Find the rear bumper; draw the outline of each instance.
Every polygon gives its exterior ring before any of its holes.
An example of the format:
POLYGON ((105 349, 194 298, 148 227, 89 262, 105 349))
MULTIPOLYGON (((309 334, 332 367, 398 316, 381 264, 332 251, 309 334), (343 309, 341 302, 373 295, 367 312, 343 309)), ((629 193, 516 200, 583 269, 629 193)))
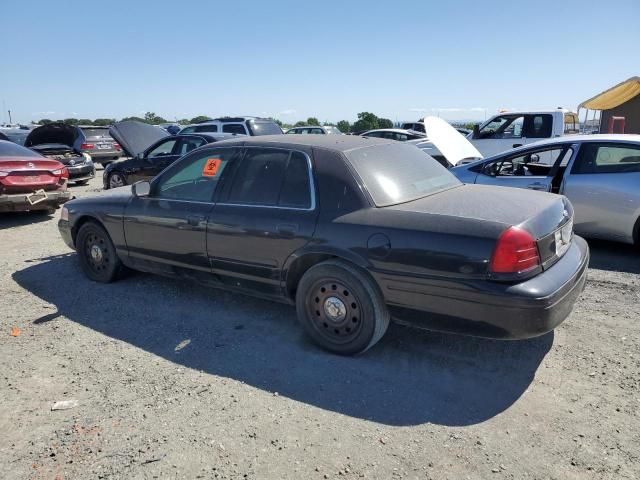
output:
POLYGON ((28 199, 29 194, 8 194, 0 195, 0 212, 22 211, 41 210, 52 208, 56 208, 60 205, 71 199, 71 192, 64 190, 66 191, 54 191, 46 192, 48 198, 34 204, 31 204, 28 199))
POLYGON ((95 162, 101 163, 106 160, 109 161, 121 157, 123 151, 117 150, 93 150, 84 152, 91 156, 92 160, 95 162))
POLYGON ((484 337, 510 339, 521 339, 539 336, 553 330, 569 315, 586 282, 589 259, 589 247, 582 238, 575 236, 571 246, 562 258, 547 270, 533 278, 517 284, 503 284, 484 280, 436 282, 403 277, 391 277, 387 275, 376 275, 385 295, 392 317, 399 322, 429 329, 484 337))

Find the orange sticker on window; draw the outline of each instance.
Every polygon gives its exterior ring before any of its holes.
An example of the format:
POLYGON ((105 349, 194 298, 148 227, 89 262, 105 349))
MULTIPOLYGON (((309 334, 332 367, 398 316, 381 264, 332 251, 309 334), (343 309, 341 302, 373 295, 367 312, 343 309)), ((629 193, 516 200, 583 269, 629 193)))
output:
POLYGON ((218 172, 220 165, 222 161, 220 158, 209 158, 206 162, 203 169, 202 174, 204 176, 216 176, 218 172))

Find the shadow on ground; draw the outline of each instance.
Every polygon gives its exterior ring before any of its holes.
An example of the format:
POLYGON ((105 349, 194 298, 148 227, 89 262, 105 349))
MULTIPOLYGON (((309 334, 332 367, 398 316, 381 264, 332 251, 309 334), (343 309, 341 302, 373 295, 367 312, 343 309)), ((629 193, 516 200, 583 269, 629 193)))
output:
POLYGON ((91 283, 81 272, 74 254, 45 258, 12 275, 17 283, 42 299, 57 306, 58 312, 31 320, 36 326, 65 318, 186 367, 244 382, 255 387, 327 410, 388 425, 414 425, 428 422, 447 425, 468 425, 485 421, 510 407, 525 391, 532 381, 538 366, 552 346, 553 333, 531 340, 515 342, 495 341, 425 332, 394 325, 378 345, 361 357, 346 358, 327 354, 308 342, 297 325, 294 308, 169 279, 139 274, 109 285, 91 283))
POLYGON ((590 248, 591 256, 589 268, 613 271, 618 271, 636 274, 640 273, 640 250, 636 246, 614 242, 590 239, 588 242, 590 248))
POLYGON ((0 230, 15 227, 28 225, 47 221, 51 220, 53 215, 46 212, 46 211, 41 210, 39 211, 13 212, 4 212, 0 213, 0 230))

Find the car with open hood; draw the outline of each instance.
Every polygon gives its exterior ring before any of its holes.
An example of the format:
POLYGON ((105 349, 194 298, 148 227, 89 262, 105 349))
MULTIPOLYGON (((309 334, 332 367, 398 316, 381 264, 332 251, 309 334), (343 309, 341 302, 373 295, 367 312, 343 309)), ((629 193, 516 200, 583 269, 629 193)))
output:
POLYGON ((234 134, 222 133, 172 135, 162 128, 133 120, 128 120, 114 124, 109 130, 111 135, 118 141, 128 158, 112 162, 105 166, 103 174, 103 185, 105 189, 115 188, 134 183, 141 180, 150 180, 183 155, 203 145, 225 139, 234 137, 234 134))
POLYGON ((126 268, 163 274, 295 305, 299 322, 312 339, 322 347, 340 354, 355 354, 369 349, 383 336, 391 319, 430 329, 508 339, 528 338, 549 332, 568 316, 585 283, 589 252, 586 242, 572 233, 573 209, 567 198, 547 193, 464 184, 427 154, 405 142, 353 136, 313 135, 281 135, 240 138, 203 146, 187 154, 149 182, 143 181, 89 198, 75 199, 63 207, 58 225, 63 240, 78 253, 79 263, 90 280, 111 283, 126 268))
POLYGON ((57 161, 45 157, 29 149, 8 141, 0 140, 0 212, 43 210, 50 213, 71 198, 67 187, 68 174, 64 165, 57 161))
POLYGON ((78 184, 85 184, 95 176, 95 167, 90 155, 82 152, 82 145, 86 142, 86 138, 80 127, 57 122, 40 126, 30 131, 23 145, 46 157, 62 163, 68 171, 69 181, 78 184))

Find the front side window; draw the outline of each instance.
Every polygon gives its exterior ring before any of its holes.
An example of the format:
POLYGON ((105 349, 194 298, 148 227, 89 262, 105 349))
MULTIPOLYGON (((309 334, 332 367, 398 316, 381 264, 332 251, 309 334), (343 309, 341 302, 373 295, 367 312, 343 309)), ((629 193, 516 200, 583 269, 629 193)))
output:
POLYGON ((434 194, 463 184, 455 176, 428 154, 412 145, 397 142, 355 149, 345 153, 348 160, 364 183, 376 206, 380 207, 407 202, 434 194))
POLYGON ((215 189, 228 164, 237 153, 238 148, 219 148, 198 152, 194 152, 192 156, 186 157, 177 163, 161 177, 154 186, 154 197, 179 200, 208 202, 212 201, 215 189))
POLYGON ((506 115, 495 118, 485 125, 480 129, 478 138, 483 139, 487 138, 500 139, 504 139, 521 138, 523 129, 524 117, 515 115, 506 115))
POLYGON ((553 166, 560 158, 561 164, 565 166, 572 153, 571 148, 565 147, 557 147, 544 150, 540 150, 500 159, 489 163, 484 166, 482 173, 489 176, 503 176, 507 177, 520 176, 546 176, 550 173, 553 166))
POLYGON ((640 172, 640 146, 631 145, 607 144, 585 143, 581 147, 572 172, 577 174, 600 173, 621 173, 640 172))
POLYGON ((206 143, 204 139, 196 137, 192 138, 184 138, 179 141, 178 146, 176 150, 176 154, 181 156, 205 144, 206 143))
POLYGON ((236 204, 296 208, 310 208, 311 204, 309 169, 306 157, 302 153, 278 149, 252 148, 247 151, 235 175, 229 194, 228 203, 236 204))
POLYGON ((161 157, 171 155, 174 147, 177 141, 174 139, 170 139, 163 142, 157 146, 148 153, 148 158, 161 157))

